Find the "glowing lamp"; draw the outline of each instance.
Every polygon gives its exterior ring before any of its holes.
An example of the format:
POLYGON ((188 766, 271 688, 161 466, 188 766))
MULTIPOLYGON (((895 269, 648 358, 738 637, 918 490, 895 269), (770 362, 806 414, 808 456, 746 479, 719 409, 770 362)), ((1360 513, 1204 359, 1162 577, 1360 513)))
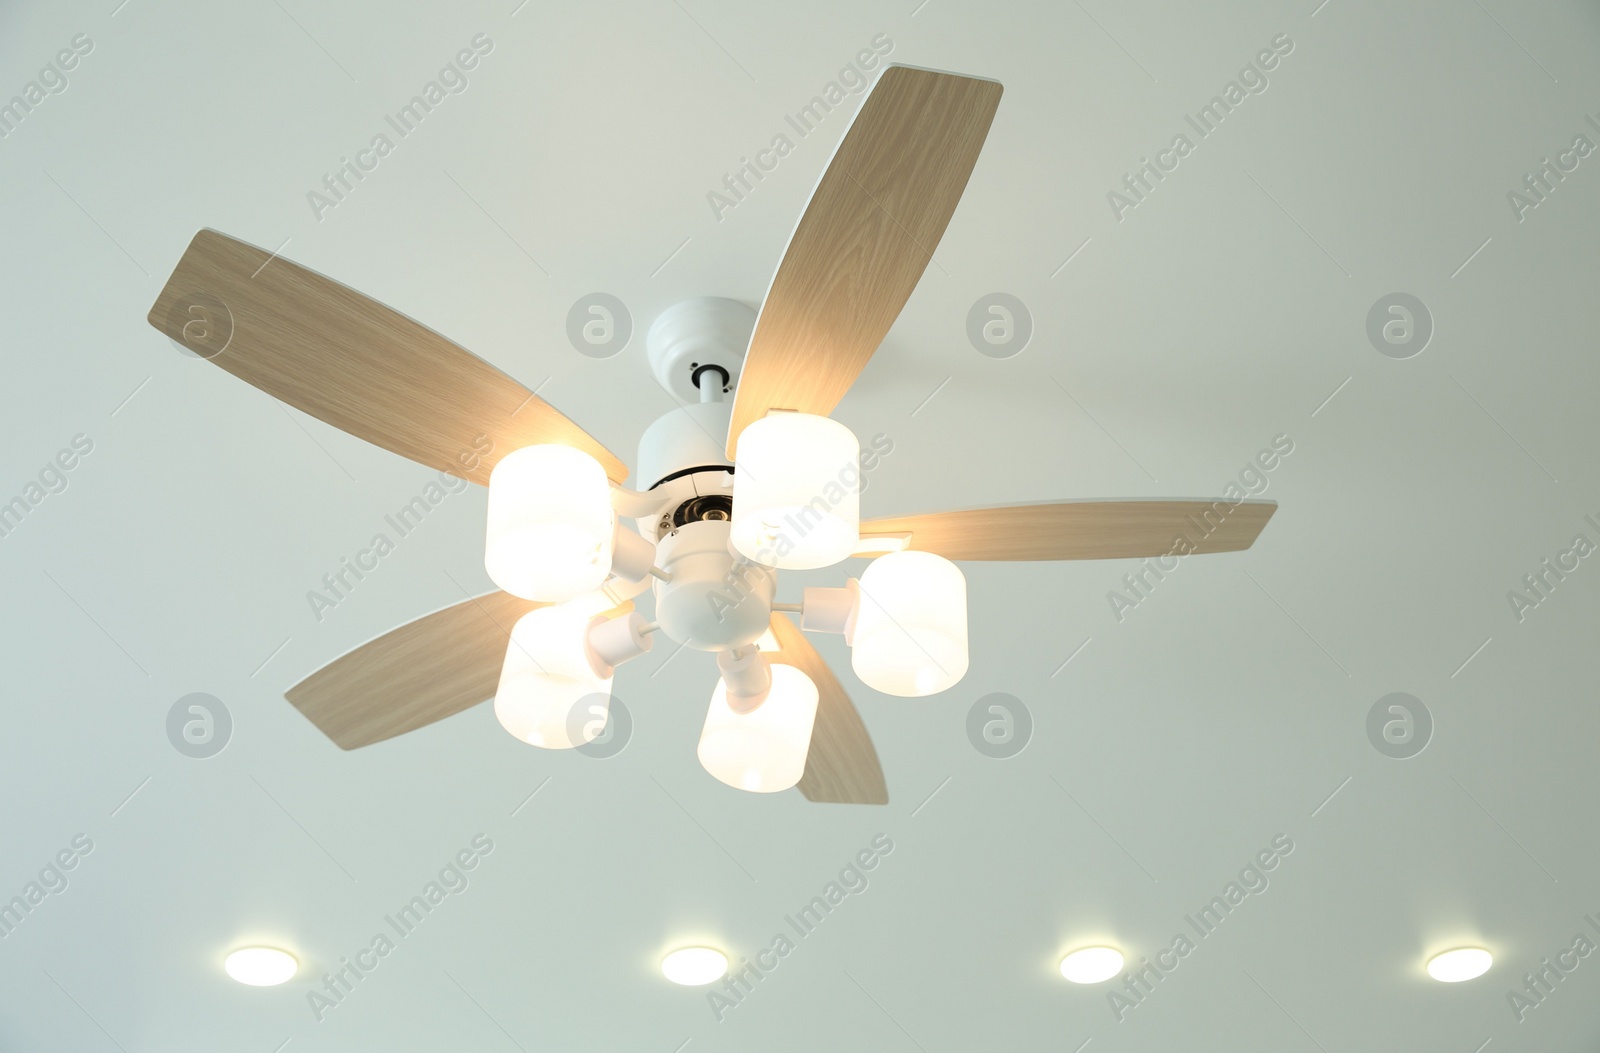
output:
POLYGON ((737 551, 754 561, 779 569, 814 569, 835 564, 849 556, 859 540, 859 444, 848 428, 828 418, 804 413, 776 412, 747 426, 739 436, 736 451, 731 541, 737 551))
POLYGON ((885 555, 871 562, 860 579, 858 605, 850 637, 853 669, 865 684, 887 694, 916 698, 937 693, 957 684, 969 667, 965 581, 961 572, 951 561, 928 552, 904 551, 885 555))
POLYGON ((599 587, 610 571, 615 524, 609 481, 601 464, 584 452, 563 445, 549 444, 520 448, 501 459, 490 474, 485 566, 492 581, 506 592, 530 600, 559 603, 599 587))
POLYGON ((728 956, 717 949, 705 947, 686 947, 673 951, 664 957, 661 963, 662 972, 667 979, 674 983, 687 986, 703 986, 722 978, 728 971, 728 956))
POLYGON ((1125 960, 1123 954, 1115 948, 1105 947, 1089 947, 1072 952, 1065 956, 1059 964, 1060 972, 1065 979, 1077 984, 1096 984, 1116 976, 1122 969, 1125 960))
POLYGON ((1425 965, 1429 975, 1436 980, 1449 983, 1463 982, 1483 975, 1493 965, 1493 958, 1489 951, 1475 947, 1465 947, 1451 950, 1432 956, 1425 965))
POLYGON ((521 741, 547 749, 565 749, 583 745, 599 735, 608 717, 613 671, 588 645, 589 630, 612 601, 598 593, 591 593, 566 603, 535 609, 519 619, 512 630, 494 702, 494 713, 504 729, 521 741))
POLYGON ((726 785, 753 792, 777 792, 794 786, 803 776, 819 698, 817 688, 808 676, 792 665, 771 665, 771 686, 767 697, 753 711, 738 713, 729 705, 727 685, 720 679, 711 700, 697 752, 699 760, 708 773, 726 785))
POLYGON ((252 986, 275 986, 290 980, 298 969, 298 960, 286 951, 269 947, 248 947, 233 951, 225 958, 224 967, 227 974, 238 982, 252 986))

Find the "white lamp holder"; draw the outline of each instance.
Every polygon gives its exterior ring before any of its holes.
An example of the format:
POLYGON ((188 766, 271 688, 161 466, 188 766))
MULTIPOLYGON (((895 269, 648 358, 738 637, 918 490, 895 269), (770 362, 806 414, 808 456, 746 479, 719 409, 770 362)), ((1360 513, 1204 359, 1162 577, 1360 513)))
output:
POLYGON ((739 714, 750 713, 763 703, 770 692, 772 681, 771 670, 766 656, 752 645, 737 649, 717 652, 717 664, 727 691, 727 701, 730 709, 739 714))
POLYGON ((857 578, 849 578, 844 587, 837 588, 817 587, 806 587, 803 592, 803 600, 801 606, 801 629, 809 631, 826 632, 843 634, 849 643, 859 605, 859 587, 857 578))
POLYGON ((616 666, 650 651, 653 645, 653 637, 647 632, 645 618, 635 611, 610 619, 597 615, 590 623, 585 637, 587 658, 602 678, 611 676, 616 666))

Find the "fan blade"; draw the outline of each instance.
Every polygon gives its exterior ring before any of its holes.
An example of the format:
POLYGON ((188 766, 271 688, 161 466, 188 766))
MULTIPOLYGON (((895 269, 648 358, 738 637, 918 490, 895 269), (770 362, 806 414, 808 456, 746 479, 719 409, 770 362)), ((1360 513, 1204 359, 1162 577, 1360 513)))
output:
POLYGON ((936 553, 952 560, 999 560, 1028 561, 1130 558, 1249 549, 1275 511, 1277 502, 1248 500, 1236 504, 1224 498, 1213 501, 1182 500, 1075 501, 999 507, 870 520, 861 524, 861 538, 909 533, 908 548, 936 553))
POLYGON ((770 626, 780 649, 768 660, 796 667, 811 679, 819 691, 818 709, 805 770, 797 788, 811 801, 833 803, 887 804, 888 795, 879 760, 862 720, 837 678, 802 632, 785 615, 774 613, 770 626))
POLYGON ((289 701, 339 747, 348 750, 378 742, 444 719, 494 696, 510 631, 518 618, 543 604, 496 592, 458 603, 406 624, 353 650, 308 676, 285 693, 289 701))
POLYGON ((920 279, 964 191, 1000 99, 1003 87, 997 82, 902 66, 889 66, 883 72, 836 151, 793 234, 764 301, 741 372, 726 448, 731 459, 741 430, 774 408, 829 415, 875 352, 920 279))
POLYGON ((595 456, 615 483, 627 478, 627 467, 592 437, 515 380, 426 327, 349 288, 266 251, 208 229, 196 234, 149 313, 148 321, 165 335, 264 392, 351 434, 434 469, 485 485, 496 460, 520 447, 544 443, 566 444, 595 456))

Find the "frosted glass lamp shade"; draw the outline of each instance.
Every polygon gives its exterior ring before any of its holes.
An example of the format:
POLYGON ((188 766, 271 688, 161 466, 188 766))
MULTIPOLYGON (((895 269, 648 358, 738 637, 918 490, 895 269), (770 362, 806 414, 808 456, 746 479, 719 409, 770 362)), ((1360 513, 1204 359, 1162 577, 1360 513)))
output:
POLYGON ((728 705, 726 684, 719 679, 708 711, 697 752, 701 765, 714 777, 731 787, 754 792, 777 792, 794 786, 804 773, 818 702, 818 691, 809 677, 793 666, 774 664, 771 668, 771 690, 765 700, 753 712, 737 714, 728 705))
POLYGON ((609 481, 601 464, 588 454, 570 447, 548 444, 522 448, 503 457, 492 470, 489 487, 485 567, 492 581, 503 590, 521 598, 546 602, 562 602, 599 587, 611 570, 614 523, 609 481))
POLYGON ((916 698, 937 693, 957 684, 968 668, 968 641, 965 580, 953 562, 928 552, 904 551, 879 557, 869 565, 859 581, 858 607, 851 637, 852 667, 863 683, 887 694, 916 698))
POLYGON ((536 609, 523 616, 513 627, 494 702, 494 713, 504 729, 523 742, 549 749, 573 748, 593 740, 603 730, 608 713, 613 671, 592 659, 585 642, 591 624, 610 601, 593 592, 568 603, 536 609))
POLYGON ((848 428, 828 418, 809 414, 778 412, 754 422, 742 431, 737 442, 731 541, 740 554, 761 564, 782 569, 813 569, 832 565, 848 557, 859 541, 859 443, 848 428))

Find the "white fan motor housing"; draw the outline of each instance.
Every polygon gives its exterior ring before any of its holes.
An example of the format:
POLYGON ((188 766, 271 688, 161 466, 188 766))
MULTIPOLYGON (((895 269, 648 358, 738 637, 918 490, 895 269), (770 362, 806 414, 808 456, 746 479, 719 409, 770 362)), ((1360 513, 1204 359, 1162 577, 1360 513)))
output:
POLYGON ((776 572, 736 554, 730 546, 730 522, 705 520, 686 523, 662 537, 657 547, 658 565, 671 579, 654 581, 656 619, 665 635, 686 646, 704 651, 724 651, 757 641, 769 628, 776 583, 776 572))
POLYGON ((646 336, 646 356, 656 378, 680 401, 690 403, 702 401, 701 385, 717 383, 720 395, 729 395, 734 391, 756 321, 756 312, 744 303, 727 298, 707 297, 683 301, 666 309, 654 320, 646 336))
POLYGON ((669 477, 700 469, 718 468, 731 472, 731 464, 725 452, 725 443, 731 422, 732 402, 708 402, 693 404, 672 410, 649 425, 641 437, 638 449, 635 477, 640 488, 652 489, 669 477))

